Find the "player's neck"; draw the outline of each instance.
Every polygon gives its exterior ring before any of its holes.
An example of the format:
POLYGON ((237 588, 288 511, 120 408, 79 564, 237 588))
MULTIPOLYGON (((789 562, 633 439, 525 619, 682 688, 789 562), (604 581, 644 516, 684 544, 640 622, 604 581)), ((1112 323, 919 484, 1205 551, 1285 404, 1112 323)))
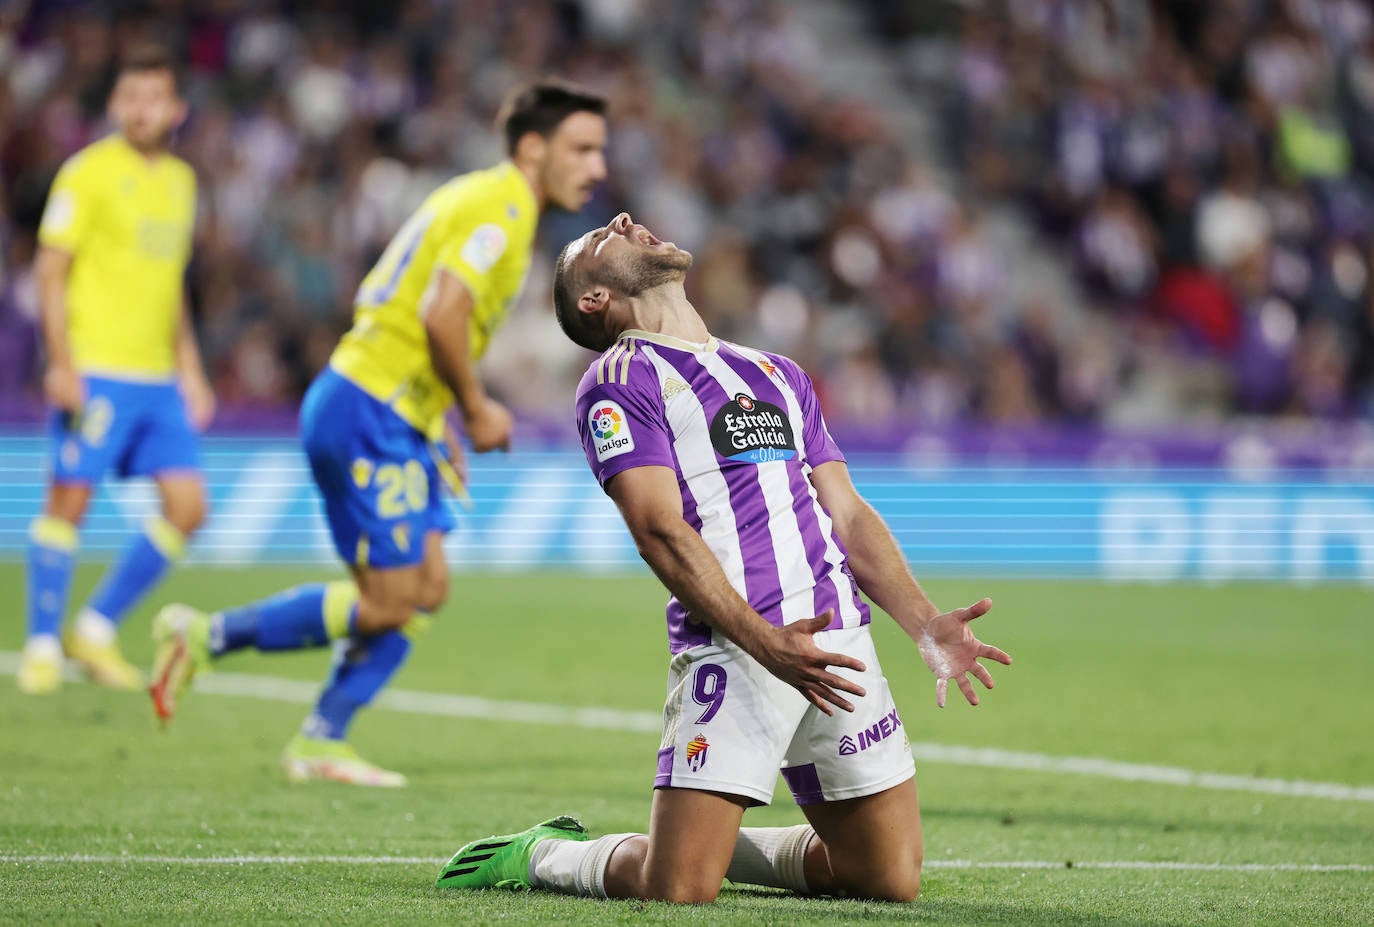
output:
POLYGON ((696 344, 708 343, 711 336, 702 318, 687 298, 682 281, 675 281, 646 291, 628 302, 629 324, 623 326, 625 330, 636 330, 670 337, 696 344))
POLYGON ((155 162, 167 152, 166 144, 158 143, 149 146, 136 143, 128 135, 121 132, 120 137, 128 147, 149 163, 155 162))
POLYGON ((545 192, 539 180, 539 171, 537 166, 518 160, 512 159, 511 162, 517 170, 525 179, 533 195, 539 211, 541 214, 547 211, 550 205, 546 197, 545 192))

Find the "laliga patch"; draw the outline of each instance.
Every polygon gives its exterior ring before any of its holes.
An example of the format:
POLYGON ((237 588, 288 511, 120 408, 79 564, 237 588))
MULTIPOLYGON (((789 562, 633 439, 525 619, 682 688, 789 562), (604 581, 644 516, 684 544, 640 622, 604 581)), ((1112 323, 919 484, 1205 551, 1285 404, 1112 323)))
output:
POLYGON ((720 456, 728 459, 759 464, 769 462, 790 460, 797 456, 796 443, 791 425, 784 411, 776 405, 752 398, 741 393, 717 412, 710 426, 710 435, 713 446, 720 456))
POLYGON ((50 199, 41 219, 41 227, 43 231, 51 233, 62 233, 69 228, 75 216, 76 204, 75 198, 72 192, 68 190, 57 191, 50 199))
POLYGON ((610 400, 603 400, 594 404, 589 413, 589 425, 594 444, 597 460, 603 462, 611 458, 633 451, 635 447, 628 423, 627 415, 618 403, 610 400))
POLYGON ((475 229, 464 245, 459 256, 478 272, 485 273, 489 271, 504 253, 507 245, 507 237, 503 228, 495 224, 487 223, 475 229))

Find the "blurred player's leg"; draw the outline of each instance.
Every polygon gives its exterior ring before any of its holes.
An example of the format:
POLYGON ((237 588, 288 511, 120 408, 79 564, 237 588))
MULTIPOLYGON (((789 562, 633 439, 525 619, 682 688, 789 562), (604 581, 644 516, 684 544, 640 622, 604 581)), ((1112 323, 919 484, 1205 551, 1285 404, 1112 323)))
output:
POLYGON ((341 763, 340 750, 350 751, 346 744, 348 730, 358 710, 371 703, 404 663, 410 651, 412 639, 428 625, 428 614, 441 605, 447 593, 447 569, 443 559, 442 532, 435 530, 425 534, 425 558, 414 574, 414 587, 403 596, 399 587, 388 594, 383 585, 397 586, 397 571, 354 568, 365 599, 400 598, 414 602, 415 614, 404 626, 375 634, 359 633, 347 642, 338 642, 331 674, 313 710, 283 754, 283 764, 288 777, 294 781, 322 778, 373 785, 404 785, 403 775, 376 767, 352 755, 348 764, 341 763))
POLYGON ((106 441, 119 441, 113 460, 120 476, 151 476, 159 487, 162 515, 149 520, 112 565, 79 615, 64 641, 68 655, 81 664, 95 681, 119 689, 138 689, 144 686, 142 674, 123 657, 116 644, 118 626, 164 576, 168 568, 184 555, 189 537, 201 526, 206 510, 205 491, 199 471, 199 439, 188 421, 183 401, 176 385, 118 383, 94 387, 108 396, 116 424, 106 441))
POLYGON ((162 515, 148 520, 144 527, 105 576, 87 604, 78 615, 75 633, 88 641, 109 644, 114 642, 117 627, 137 603, 142 600, 161 579, 169 567, 184 557, 189 536, 199 528, 204 518, 205 496, 203 484, 199 477, 185 473, 161 476, 156 480, 162 499, 162 515))
POLYGON ((46 513, 34 520, 30 528, 26 569, 28 614, 26 643, 17 679, 18 688, 30 695, 55 691, 61 685, 62 651, 59 636, 66 607, 78 544, 78 526, 90 498, 91 488, 86 484, 59 483, 52 487, 46 513))
POLYGON ((210 615, 180 603, 165 607, 154 619, 153 636, 157 647, 150 690, 157 715, 166 722, 175 712, 177 698, 196 673, 207 667, 213 659, 236 650, 251 648, 266 652, 312 648, 325 645, 329 640, 348 637, 356 630, 359 611, 358 589, 351 580, 302 585, 255 603, 210 615))
MULTIPOLYGON (((436 584, 435 575, 441 577, 440 587, 446 591, 446 568, 443 562, 442 533, 432 532, 426 536, 426 558, 419 570, 420 592, 417 598, 417 615, 402 628, 371 635, 356 635, 348 641, 336 645, 334 662, 329 679, 313 711, 304 724, 303 733, 310 737, 343 740, 357 711, 371 702, 403 664, 409 653, 412 639, 428 622, 427 613, 442 603, 443 592, 430 592, 436 584)), ((359 571, 360 585, 365 589, 377 581, 372 577, 380 571, 359 571)))

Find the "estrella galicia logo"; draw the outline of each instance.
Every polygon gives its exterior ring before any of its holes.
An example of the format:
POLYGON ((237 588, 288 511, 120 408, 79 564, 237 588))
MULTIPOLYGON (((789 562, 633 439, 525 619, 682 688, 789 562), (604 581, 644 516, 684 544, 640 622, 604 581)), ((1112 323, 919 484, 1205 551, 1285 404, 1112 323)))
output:
POLYGON ((848 735, 843 735, 840 740, 839 745, 839 755, 844 756, 854 755, 858 752, 858 748, 853 739, 848 735))
POLYGON ((734 460, 756 463, 789 460, 797 456, 795 439, 791 425, 784 411, 775 405, 755 399, 741 393, 717 412, 710 426, 710 434, 713 446, 722 457, 734 460))

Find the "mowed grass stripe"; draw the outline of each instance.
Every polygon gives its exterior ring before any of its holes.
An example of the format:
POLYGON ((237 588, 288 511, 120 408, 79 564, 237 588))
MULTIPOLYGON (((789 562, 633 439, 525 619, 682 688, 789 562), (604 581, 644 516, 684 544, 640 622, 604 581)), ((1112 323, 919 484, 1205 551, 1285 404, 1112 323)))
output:
MULTIPOLYGON (((99 864, 219 866, 257 865, 288 866, 321 864, 354 865, 442 865, 447 858, 385 856, 295 855, 174 856, 168 855, 111 854, 0 854, 0 864, 99 864)), ((1374 872, 1374 864, 1235 863, 1137 860, 1073 861, 1029 860, 988 861, 958 859, 954 860, 926 860, 922 868, 940 870, 1034 870, 1063 869, 1277 873, 1374 872)))
MULTIPOLYGON (((1374 786, 1254 777, 1079 756, 1063 756, 926 742, 911 743, 919 763, 939 763, 987 768, 1057 773, 1194 788, 1345 801, 1374 802, 1374 786)), ((639 733, 658 733, 661 729, 660 714, 598 707, 579 707, 390 688, 380 696, 374 707, 411 714, 639 733)), ((313 704, 319 693, 319 683, 263 675, 217 672, 198 677, 193 686, 199 693, 299 704, 313 704)), ((0 675, 14 675, 21 656, 14 651, 0 651, 0 675)), ((78 682, 83 678, 68 666, 67 679, 78 682)))

